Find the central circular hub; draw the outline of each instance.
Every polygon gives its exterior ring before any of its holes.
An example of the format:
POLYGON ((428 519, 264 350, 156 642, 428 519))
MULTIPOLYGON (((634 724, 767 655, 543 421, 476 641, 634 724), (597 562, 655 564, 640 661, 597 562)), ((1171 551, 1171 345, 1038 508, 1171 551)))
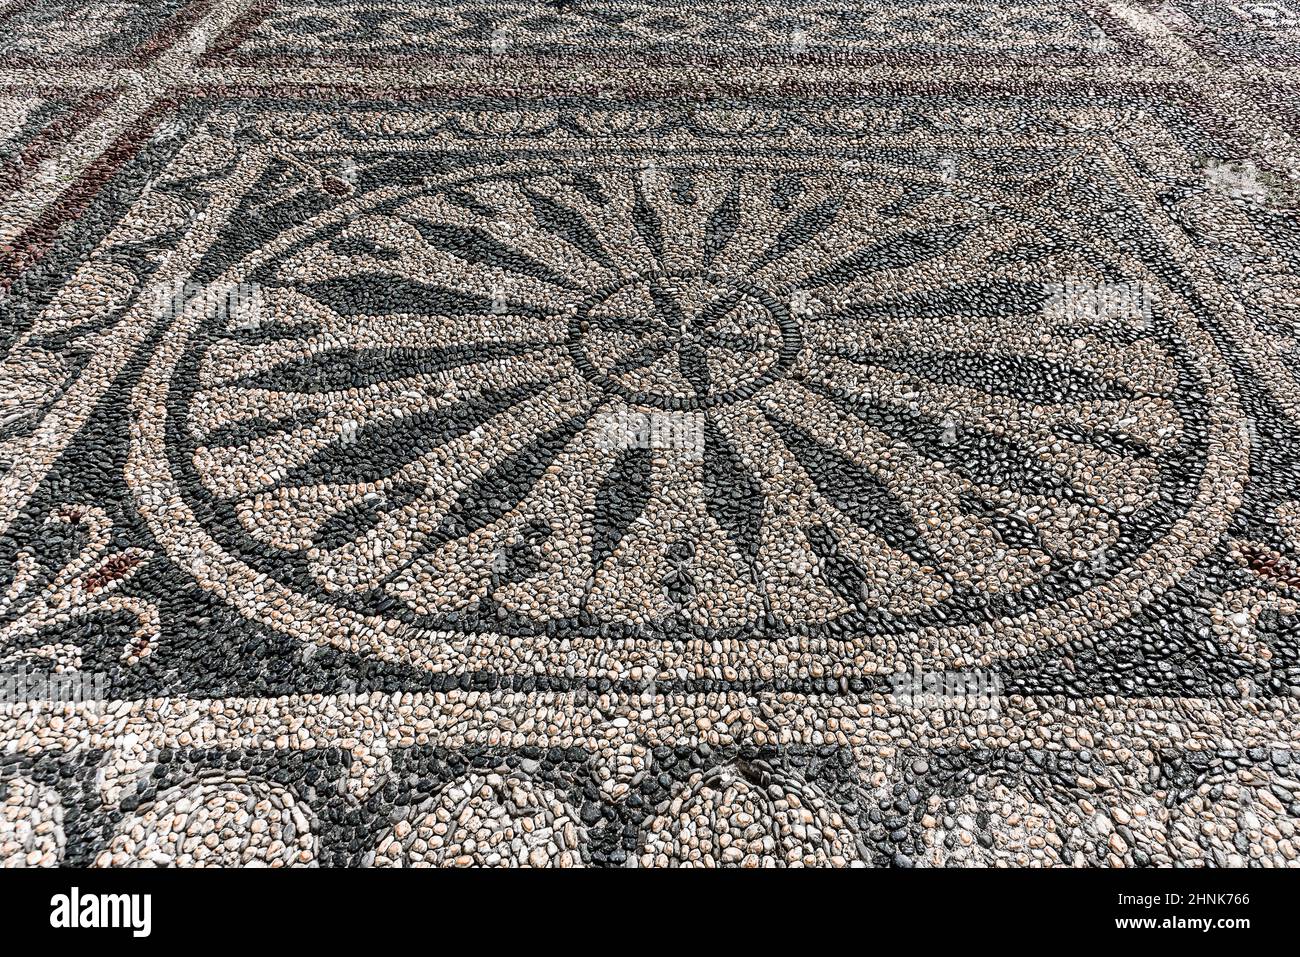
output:
POLYGON ((767 292, 747 283, 694 273, 665 273, 631 278, 599 290, 583 303, 570 324, 570 353, 586 377, 632 404, 679 410, 705 408, 748 397, 781 375, 797 356, 801 346, 798 328, 787 308, 767 292))

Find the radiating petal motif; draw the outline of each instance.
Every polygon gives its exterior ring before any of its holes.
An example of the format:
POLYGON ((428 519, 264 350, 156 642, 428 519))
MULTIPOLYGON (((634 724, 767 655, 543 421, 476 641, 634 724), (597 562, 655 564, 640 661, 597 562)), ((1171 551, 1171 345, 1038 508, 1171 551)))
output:
POLYGON ((62 803, 57 793, 24 776, 16 775, 0 783, 0 867, 50 867, 58 865, 65 846, 62 803))
POLYGON ((968 794, 944 808, 943 820, 952 822, 951 828, 937 824, 921 831, 921 852, 917 863, 924 867, 1055 867, 1071 863, 1063 847, 1063 835, 1069 832, 1058 819, 1060 812, 1045 806, 1023 791, 998 785, 985 801, 968 794))
POLYGON ((260 252, 231 276, 258 275, 266 296, 257 329, 210 316, 191 353, 198 384, 174 399, 189 410, 174 467, 194 477, 200 520, 243 529, 239 554, 270 575, 401 627, 461 627, 467 622, 535 634, 564 625, 679 635, 694 629, 753 629, 776 635, 824 625, 845 634, 984 625, 1079 593, 1081 566, 1140 553, 1186 494, 1197 409, 1174 400, 1184 376, 1175 296, 1157 306, 1158 336, 1052 311, 1052 278, 1103 281, 1124 265, 1108 251, 1070 249, 1051 224, 1011 208, 995 214, 901 171, 874 169, 871 190, 836 167, 709 162, 680 157, 671 161, 494 171, 364 198, 260 252))
POLYGON ((742 763, 738 766, 728 765, 692 775, 659 810, 648 824, 640 859, 642 866, 712 867, 841 866, 860 864, 856 838, 838 809, 814 786, 804 782, 770 777, 772 772, 742 763))
POLYGON ((109 843, 96 860, 96 866, 135 867, 176 866, 316 866, 316 842, 310 817, 291 792, 278 784, 228 775, 170 788, 126 814, 109 843))
POLYGON ((375 852, 374 867, 476 866, 497 867, 581 867, 580 847, 585 835, 577 813, 558 792, 521 778, 493 773, 473 775, 444 789, 427 812, 410 819, 401 819, 381 840, 375 852))
MULTIPOLYGON (((1165 805, 1152 812, 1167 824, 1161 829, 1162 849, 1166 856, 1193 866, 1235 867, 1258 866, 1297 866, 1294 795, 1300 790, 1300 774, 1293 760, 1285 765, 1225 766, 1216 755, 1188 754, 1188 763, 1194 763, 1190 780, 1175 782, 1183 788, 1171 786, 1165 796, 1165 805)), ((1122 839, 1113 849, 1121 859, 1128 858, 1130 850, 1122 839)))

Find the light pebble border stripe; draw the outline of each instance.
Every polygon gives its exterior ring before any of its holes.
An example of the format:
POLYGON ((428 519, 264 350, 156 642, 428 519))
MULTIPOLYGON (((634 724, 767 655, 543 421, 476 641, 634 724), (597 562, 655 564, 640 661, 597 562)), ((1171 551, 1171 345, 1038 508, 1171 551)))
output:
POLYGON ((1290 699, 1155 698, 1126 701, 1112 697, 1081 699, 1009 697, 996 708, 917 709, 890 695, 855 696, 724 692, 692 694, 452 691, 209 699, 163 698, 75 703, 27 702, 0 705, 0 735, 6 754, 121 749, 143 752, 165 748, 277 750, 349 749, 357 753, 415 747, 578 747, 597 752, 629 740, 646 746, 832 746, 870 749, 1101 748, 1130 754, 1172 749, 1188 751, 1259 748, 1300 748, 1300 702, 1290 699))

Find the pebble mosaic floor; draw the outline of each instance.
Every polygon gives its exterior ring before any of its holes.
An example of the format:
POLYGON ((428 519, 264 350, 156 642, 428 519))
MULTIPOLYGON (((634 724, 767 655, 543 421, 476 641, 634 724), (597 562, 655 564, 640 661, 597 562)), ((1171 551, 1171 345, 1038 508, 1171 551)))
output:
POLYGON ((752 2, 287 0, 19 0, 0 6, 0 811, 0 863, 9 866, 1295 866, 1300 842, 1300 0, 752 2))

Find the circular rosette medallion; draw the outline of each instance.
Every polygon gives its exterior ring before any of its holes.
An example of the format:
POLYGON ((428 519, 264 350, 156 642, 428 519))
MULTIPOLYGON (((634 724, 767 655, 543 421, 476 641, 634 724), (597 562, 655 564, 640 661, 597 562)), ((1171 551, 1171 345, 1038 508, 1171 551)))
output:
POLYGON ((775 160, 763 167, 710 160, 662 167, 510 168, 368 193, 281 235, 218 278, 226 287, 255 289, 254 310, 190 306, 159 349, 135 397, 141 425, 128 470, 159 540, 200 580, 253 615, 300 636, 420 657, 403 635, 473 631, 517 634, 724 635, 778 638, 812 630, 853 639, 872 670, 922 646, 986 658, 1096 627, 1168 584, 1218 537, 1244 466, 1239 434, 1228 427, 1230 377, 1184 304, 1159 286, 1143 323, 1063 307, 1054 283, 1155 282, 1137 263, 1069 236, 1069 210, 979 206, 898 171, 775 160))

